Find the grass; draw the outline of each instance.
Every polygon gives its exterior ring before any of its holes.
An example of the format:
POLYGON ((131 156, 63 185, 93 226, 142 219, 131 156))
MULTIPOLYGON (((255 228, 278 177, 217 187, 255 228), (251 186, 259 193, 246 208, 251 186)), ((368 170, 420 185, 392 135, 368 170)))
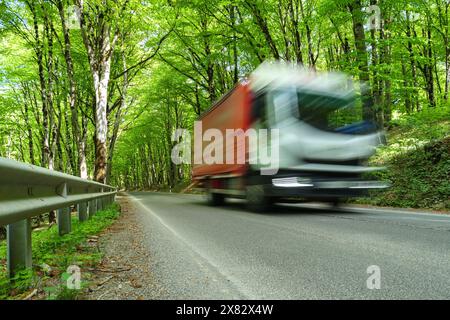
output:
POLYGON ((416 114, 405 116, 393 121, 388 132, 388 145, 378 149, 377 153, 371 160, 372 165, 387 166, 388 170, 377 175, 379 179, 392 181, 392 188, 382 193, 374 193, 371 197, 357 200, 358 203, 395 207, 422 208, 440 210, 450 210, 450 107, 443 107, 432 110, 428 109, 416 114))
MULTIPOLYGON (((10 280, 7 275, 6 264, 6 241, 0 242, 0 261, 5 261, 0 266, 0 300, 7 299, 20 299, 27 295, 30 290, 36 289, 45 291, 45 299, 76 299, 81 290, 67 288, 67 278, 71 275, 66 271, 69 266, 78 266, 82 271, 82 279, 89 279, 88 275, 84 271, 95 266, 101 261, 102 256, 97 247, 89 242, 89 238, 96 235, 112 224, 118 218, 120 211, 118 204, 114 204, 104 210, 98 212, 86 222, 80 222, 76 217, 72 217, 72 233, 59 237, 57 227, 33 232, 32 236, 33 270, 23 270, 17 273, 14 278, 10 280)), ((88 282, 82 280, 82 286, 86 286, 88 282)))

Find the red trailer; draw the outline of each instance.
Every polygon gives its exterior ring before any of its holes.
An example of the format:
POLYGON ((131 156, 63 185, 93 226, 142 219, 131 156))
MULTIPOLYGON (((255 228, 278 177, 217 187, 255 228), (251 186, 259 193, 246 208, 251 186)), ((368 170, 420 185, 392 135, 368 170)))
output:
MULTIPOLYGON (((199 118, 202 124, 201 136, 209 129, 219 129, 225 139, 233 139, 233 137, 227 137, 226 130, 229 129, 236 130, 241 129, 245 131, 251 127, 251 117, 252 95, 248 83, 240 83, 219 101, 210 109, 199 118)), ((237 163, 229 164, 205 164, 200 158, 202 155, 201 151, 194 154, 193 179, 197 181, 202 181, 213 178, 224 177, 236 177, 245 175, 247 169, 248 163, 242 164, 237 163)), ((233 144, 235 149, 233 155, 237 156, 241 150, 238 150, 238 144, 233 144)), ((202 152, 210 142, 202 140, 202 144, 201 148, 202 152)), ((227 152, 225 142, 223 148, 224 153, 223 158, 225 161, 227 152)))

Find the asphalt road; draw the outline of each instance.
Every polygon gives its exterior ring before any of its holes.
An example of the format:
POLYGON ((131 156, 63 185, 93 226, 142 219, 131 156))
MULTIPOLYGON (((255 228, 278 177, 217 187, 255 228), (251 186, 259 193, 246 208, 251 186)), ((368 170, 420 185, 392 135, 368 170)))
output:
POLYGON ((360 210, 334 211, 325 207, 321 208, 301 205, 279 205, 273 212, 261 214, 247 212, 242 202, 236 200, 224 207, 208 207, 201 196, 154 193, 129 193, 130 197, 136 206, 139 217, 145 228, 145 240, 152 257, 151 267, 167 292, 167 298, 178 299, 421 299, 450 298, 450 216, 400 212, 360 210), (380 274, 380 289, 368 289, 367 280, 371 275, 367 273, 368 266, 379 266, 380 274))

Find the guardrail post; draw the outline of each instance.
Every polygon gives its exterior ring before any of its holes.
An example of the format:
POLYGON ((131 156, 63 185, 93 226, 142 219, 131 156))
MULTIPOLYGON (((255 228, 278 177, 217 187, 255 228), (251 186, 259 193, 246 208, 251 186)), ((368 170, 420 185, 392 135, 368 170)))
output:
POLYGON ((95 200, 90 200, 89 203, 89 217, 93 217, 91 216, 95 215, 96 211, 96 200, 94 199, 95 200))
MULTIPOLYGON (((101 199, 102 204, 102 208, 103 210, 106 209, 107 205, 108 207, 107 199, 107 195, 104 195, 101 199)), ((102 188, 101 190, 102 192, 106 192, 107 190, 106 188, 102 188)))
MULTIPOLYGON (((58 231, 60 236, 64 235, 71 232, 71 212, 70 207, 65 207, 67 208, 62 208, 57 210, 57 217, 58 231)), ((68 192, 67 183, 63 183, 57 187, 56 192, 59 195, 64 198, 67 198, 68 194, 68 192)))
POLYGON ((71 232, 71 215, 70 208, 66 208, 58 209, 57 215, 57 219, 59 235, 61 236, 67 234, 71 232))
POLYGON ((88 215, 87 208, 88 204, 85 202, 83 202, 78 204, 78 216, 80 221, 86 221, 88 219, 88 215))
POLYGON ((97 198, 96 201, 97 212, 102 210, 102 200, 101 198, 97 198))
POLYGON ((15 271, 21 268, 26 268, 28 269, 32 267, 31 224, 31 219, 26 219, 7 225, 7 268, 9 276, 13 276, 15 271))

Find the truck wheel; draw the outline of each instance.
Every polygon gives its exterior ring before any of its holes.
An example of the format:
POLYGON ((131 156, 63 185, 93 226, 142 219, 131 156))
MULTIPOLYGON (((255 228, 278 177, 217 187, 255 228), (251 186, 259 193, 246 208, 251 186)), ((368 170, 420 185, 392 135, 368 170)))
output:
POLYGON ((212 206, 220 206, 224 204, 225 202, 225 197, 223 194, 215 193, 214 193, 209 190, 207 190, 206 198, 209 205, 212 206))
POLYGON ((339 209, 341 207, 342 201, 341 199, 337 198, 335 199, 331 199, 330 198, 329 203, 332 209, 339 209))
POLYGON ((271 207, 272 202, 270 198, 265 195, 264 189, 262 185, 251 185, 246 187, 246 194, 247 206, 249 210, 256 212, 264 212, 268 211, 271 207))

